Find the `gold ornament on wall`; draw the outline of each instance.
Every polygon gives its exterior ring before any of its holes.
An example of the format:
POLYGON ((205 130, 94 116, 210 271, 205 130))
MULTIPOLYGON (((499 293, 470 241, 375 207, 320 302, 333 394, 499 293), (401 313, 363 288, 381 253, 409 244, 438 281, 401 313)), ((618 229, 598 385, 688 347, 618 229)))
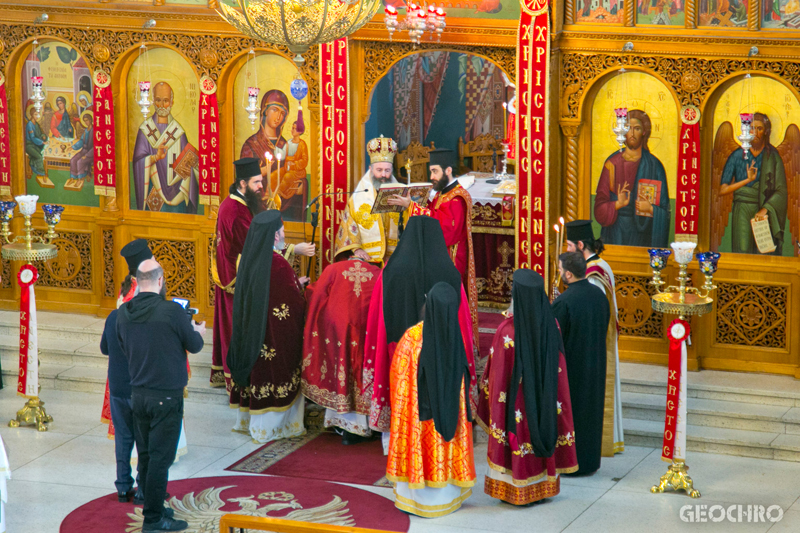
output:
POLYGON ((92 48, 92 55, 97 62, 102 63, 107 62, 111 55, 111 52, 108 46, 102 43, 96 43, 92 48))
POLYGON ((700 76, 697 72, 692 71, 688 71, 683 74, 681 78, 681 85, 684 90, 688 93, 694 93, 698 91, 702 85, 702 80, 700 76))
POLYGON ((217 53, 211 49, 205 48, 200 50, 198 54, 198 58, 202 66, 210 69, 215 67, 219 61, 219 57, 217 53))

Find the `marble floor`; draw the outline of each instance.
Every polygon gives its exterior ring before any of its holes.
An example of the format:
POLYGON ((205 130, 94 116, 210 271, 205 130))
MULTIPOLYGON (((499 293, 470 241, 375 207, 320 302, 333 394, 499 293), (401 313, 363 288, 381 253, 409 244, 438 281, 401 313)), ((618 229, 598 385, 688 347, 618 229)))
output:
MULTIPOLYGON (((483 478, 486 469, 485 444, 476 448, 478 478, 473 496, 455 514, 431 520, 411 517, 411 533, 472 531, 601 532, 719 531, 780 533, 800 530, 800 463, 698 453, 689 454, 688 463, 702 498, 694 501, 682 494, 650 494, 649 489, 667 469, 656 448, 628 447, 624 453, 603 461, 600 471, 589 478, 563 478, 560 495, 542 504, 520 509, 491 499, 482 492, 483 478), (780 522, 750 522, 733 522, 719 513, 733 505, 778 506, 783 513, 780 522), (699 522, 687 523, 681 517, 697 516, 699 522), (704 517, 710 508, 715 519, 723 518, 716 522, 704 517)), ((115 476, 113 442, 106 438, 106 426, 99 422, 102 400, 100 394, 45 390, 42 395, 54 420, 48 432, 40 433, 29 427, 11 429, 3 422, 0 429, 12 468, 6 519, 9 533, 56 533, 63 518, 77 506, 114 491, 113 481, 115 476)), ((236 474, 223 469, 258 448, 247 436, 230 431, 234 415, 226 405, 187 401, 185 409, 189 451, 170 471, 170 479, 236 474)), ((0 392, 0 412, 5 421, 24 403, 8 386, 0 392)), ((392 499, 392 489, 359 486, 392 499)), ((775 518, 780 514, 774 507, 769 515, 775 518)))

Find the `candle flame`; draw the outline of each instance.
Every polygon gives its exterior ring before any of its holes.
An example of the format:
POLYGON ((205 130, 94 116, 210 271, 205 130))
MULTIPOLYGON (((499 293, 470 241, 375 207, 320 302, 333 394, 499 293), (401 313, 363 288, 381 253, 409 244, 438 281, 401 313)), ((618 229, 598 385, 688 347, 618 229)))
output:
POLYGON ((562 226, 565 224, 565 221, 563 217, 561 217, 560 216, 559 221, 562 226))
POLYGON ((558 224, 554 225, 554 229, 556 232, 560 232, 560 229, 558 225, 556 225, 558 224))

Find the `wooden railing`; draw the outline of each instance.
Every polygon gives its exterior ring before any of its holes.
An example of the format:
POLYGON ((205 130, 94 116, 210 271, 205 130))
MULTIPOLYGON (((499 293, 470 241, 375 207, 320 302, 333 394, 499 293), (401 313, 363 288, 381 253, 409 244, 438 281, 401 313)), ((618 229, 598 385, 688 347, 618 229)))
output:
POLYGON ((236 533, 237 528, 241 533, 245 530, 264 531, 278 533, 401 533, 401 532, 332 525, 319 524, 307 522, 303 522, 274 518, 256 517, 237 514, 226 514, 220 520, 220 533, 236 533))

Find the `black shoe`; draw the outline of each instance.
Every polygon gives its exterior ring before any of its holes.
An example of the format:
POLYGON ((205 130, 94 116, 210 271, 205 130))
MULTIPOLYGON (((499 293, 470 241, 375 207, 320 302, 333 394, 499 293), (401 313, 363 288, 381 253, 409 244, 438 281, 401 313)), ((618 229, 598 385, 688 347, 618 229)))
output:
POLYGON ((356 434, 345 431, 344 430, 342 438, 342 445, 352 445, 373 440, 372 437, 366 437, 356 434))
MULTIPOLYGON (((144 496, 141 490, 142 489, 137 489, 133 500, 134 505, 143 505, 144 503, 144 496)), ((165 500, 168 500, 170 498, 170 494, 166 492, 165 496, 165 500)))
POLYGON ((174 518, 174 511, 173 509, 169 507, 165 507, 163 512, 162 517, 164 517, 172 519, 174 518))
POLYGON ((188 528, 188 522, 181 520, 175 520, 167 517, 163 517, 160 521, 151 524, 143 523, 142 532, 162 532, 181 531, 188 528))
POLYGON ((130 500, 134 495, 134 491, 135 490, 131 489, 129 491, 123 492, 118 491, 118 501, 122 503, 126 503, 130 501, 130 500))

